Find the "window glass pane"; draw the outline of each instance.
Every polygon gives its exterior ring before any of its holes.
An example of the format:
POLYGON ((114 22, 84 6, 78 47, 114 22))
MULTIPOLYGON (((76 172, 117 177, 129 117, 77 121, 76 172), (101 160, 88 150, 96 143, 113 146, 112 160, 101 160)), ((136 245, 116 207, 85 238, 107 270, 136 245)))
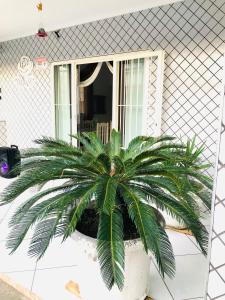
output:
POLYGON ((77 132, 95 132, 100 139, 101 139, 103 143, 107 143, 109 140, 111 128, 112 114, 112 94, 113 76, 107 63, 100 63, 96 64, 84 64, 79 66, 79 80, 79 104, 77 120, 77 132))
POLYGON ((130 140, 136 136, 141 135, 143 131, 142 124, 143 114, 144 106, 143 108, 144 96, 144 59, 133 59, 135 60, 124 61, 120 63, 120 69, 119 102, 119 129, 122 133, 123 139, 123 143, 126 148, 130 141, 130 140))
POLYGON ((55 67, 54 71, 55 91, 55 127, 56 137, 70 142, 71 140, 70 136, 71 132, 71 65, 60 65, 55 67))

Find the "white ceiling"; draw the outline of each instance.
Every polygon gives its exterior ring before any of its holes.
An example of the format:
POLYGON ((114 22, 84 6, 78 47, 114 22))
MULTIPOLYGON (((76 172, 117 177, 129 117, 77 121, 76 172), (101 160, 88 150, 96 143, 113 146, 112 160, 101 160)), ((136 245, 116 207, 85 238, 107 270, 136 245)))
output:
POLYGON ((0 18, 0 41, 3 41, 34 34, 37 30, 40 24, 42 23, 47 31, 50 31, 70 26, 114 16, 136 11, 170 3, 180 1, 178 0, 66 0, 62 1, 56 0, 43 0, 43 13, 39 13, 36 8, 38 0, 0 0, 1 13, 0 18))

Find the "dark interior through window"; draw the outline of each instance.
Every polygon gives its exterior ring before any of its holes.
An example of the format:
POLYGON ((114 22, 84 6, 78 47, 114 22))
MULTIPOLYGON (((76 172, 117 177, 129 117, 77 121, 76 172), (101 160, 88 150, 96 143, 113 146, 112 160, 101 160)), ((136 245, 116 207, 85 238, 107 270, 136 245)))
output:
MULTIPOLYGON (((99 137, 105 142, 108 140, 111 128, 112 116, 112 102, 113 76, 106 63, 103 63, 97 77, 93 82, 84 87, 79 87, 78 129, 78 132, 96 132, 99 137)), ((97 65, 98 64, 85 64, 79 66, 80 82, 83 82, 89 78, 93 73, 97 65)))

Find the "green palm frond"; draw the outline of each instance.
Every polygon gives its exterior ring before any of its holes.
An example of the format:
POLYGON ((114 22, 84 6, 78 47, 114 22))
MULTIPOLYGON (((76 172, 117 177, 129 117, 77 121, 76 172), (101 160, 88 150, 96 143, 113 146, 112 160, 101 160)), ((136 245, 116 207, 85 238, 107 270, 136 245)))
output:
MULTIPOLYGON (((23 240, 30 229, 40 220, 47 218, 54 212, 59 210, 64 211, 67 209, 69 203, 73 202, 76 197, 85 192, 80 190, 76 189, 66 193, 59 193, 59 194, 41 202, 30 208, 23 216, 19 221, 13 224, 7 243, 7 248, 11 249, 11 253, 15 251, 19 246, 23 240)), ((42 255, 42 253, 39 254, 42 255)))
MULTIPOLYGON (((81 155, 82 153, 80 149, 76 147, 65 141, 58 139, 57 140, 53 138, 49 137, 42 137, 41 139, 37 139, 34 141, 36 144, 41 146, 41 151, 45 152, 49 154, 49 152, 60 154, 60 153, 73 154, 74 156, 81 155)), ((37 155, 38 151, 40 151, 40 148, 33 148, 35 149, 30 149, 23 152, 22 151, 22 156, 24 155, 29 157, 30 156, 34 157, 33 156, 37 155)))
POLYGON ((0 205, 5 205, 15 200, 22 194, 37 185, 42 189, 24 201, 15 212, 10 222, 11 231, 8 238, 7 247, 13 252, 18 248, 30 229, 34 227, 34 233, 30 243, 29 254, 41 259, 53 238, 61 237, 64 242, 76 229, 78 224, 85 215, 86 209, 91 207, 95 212, 98 221, 97 246, 98 257, 102 275, 107 287, 111 289, 115 283, 122 290, 124 283, 124 233, 123 218, 127 217, 138 233, 146 251, 154 255, 162 275, 174 276, 175 268, 174 255, 167 235, 164 229, 164 219, 162 215, 164 211, 191 230, 203 253, 206 254, 208 237, 207 232, 200 220, 201 216, 199 205, 199 200, 210 210, 211 204, 212 179, 203 172, 209 165, 201 160, 201 156, 204 150, 204 146, 196 147, 196 139, 190 140, 185 144, 175 141, 173 137, 168 136, 152 137, 142 136, 136 137, 131 141, 126 150, 122 145, 122 138, 119 132, 112 130, 110 140, 105 146, 94 133, 85 133, 73 136, 81 146, 77 147, 63 141, 47 137, 36 140, 38 148, 22 151, 22 164, 16 167, 21 171, 21 175, 4 190, 0 197, 0 205), (48 183, 54 184, 49 188, 44 187, 48 183))
POLYGON ((96 159, 98 163, 99 163, 103 166, 104 170, 103 173, 107 173, 109 174, 111 170, 111 161, 109 156, 104 153, 101 153, 96 159))
POLYGON ((208 234, 206 229, 203 224, 199 221, 199 217, 198 212, 194 211, 189 205, 180 201, 174 197, 160 190, 161 189, 150 187, 136 186, 137 189, 139 189, 140 193, 150 197, 149 202, 155 204, 160 210, 165 211, 175 219, 179 222, 184 223, 191 232, 192 232, 202 251, 205 255, 207 253, 208 239, 208 234))
POLYGON ((112 209, 115 205, 116 199, 116 195, 118 182, 112 177, 108 175, 104 175, 99 178, 98 183, 96 189, 96 201, 98 208, 104 212, 106 214, 110 214, 112 209))
POLYGON ((36 227, 29 247, 29 252, 27 253, 31 256, 35 256, 39 259, 44 255, 51 241, 55 235, 56 233, 57 227, 59 223, 63 213, 63 211, 58 211, 60 212, 56 212, 47 218, 46 218, 38 223, 36 227))
POLYGON ((44 197, 47 196, 51 195, 53 193, 63 190, 67 190, 74 187, 74 184, 70 183, 65 183, 65 184, 51 188, 46 189, 36 194, 26 201, 16 209, 15 213, 13 214, 9 224, 11 226, 15 225, 19 222, 21 221, 24 216, 35 203, 44 197))
POLYGON ((121 151, 122 151, 121 147, 122 139, 121 134, 113 129, 111 133, 111 137, 110 141, 106 146, 106 147, 108 154, 111 158, 116 156, 119 157, 120 157, 121 151))
POLYGON ((123 276, 124 268, 124 262, 125 256, 124 252, 123 229, 123 221, 121 213, 117 210, 111 210, 110 214, 105 214, 104 212, 100 214, 100 221, 99 223, 97 247, 99 261, 103 280, 108 288, 111 289, 115 282, 116 286, 117 285, 120 290, 123 288, 124 280, 124 274, 123 276))
POLYGON ((148 252, 149 248, 149 233, 150 235, 148 223, 149 219, 146 215, 146 211, 144 205, 139 199, 139 198, 134 192, 129 189, 124 185, 121 184, 120 186, 124 201, 127 203, 128 207, 128 211, 130 216, 132 220, 135 224, 143 243, 146 252, 148 252))
POLYGON ((73 171, 68 171, 65 169, 61 167, 57 168, 45 169, 44 170, 37 168, 36 170, 32 169, 29 171, 24 172, 18 179, 7 187, 2 194, 2 199, 1 197, 0 205, 3 205, 12 201, 20 195, 31 187, 51 181, 59 179, 68 179, 72 177, 76 177, 73 171))
POLYGON ((95 183, 94 185, 90 185, 86 190, 81 190, 79 191, 79 195, 76 195, 76 198, 78 198, 78 200, 75 207, 71 212, 72 217, 68 224, 64 234, 64 240, 74 232, 76 228, 77 224, 81 217, 83 212, 90 202, 92 197, 95 190, 95 183))
POLYGON ((83 136, 86 138, 93 148, 95 152, 95 154, 96 156, 101 154, 106 152, 105 151, 104 145, 101 140, 95 133, 91 132, 92 133, 88 132, 90 133, 83 133, 83 136))
POLYGON ((138 136, 131 140, 131 141, 128 146, 128 147, 125 152, 125 160, 130 160, 128 159, 134 158, 142 152, 148 151, 149 150, 153 147, 159 143, 165 142, 169 142, 175 139, 174 138, 174 137, 165 136, 163 137, 152 137, 142 136, 138 136))
POLYGON ((195 193, 202 201, 209 210, 211 210, 212 200, 212 192, 211 194, 208 190, 204 189, 200 190, 202 191, 195 192, 195 193))
POLYGON ((96 134, 92 133, 82 133, 84 134, 71 135, 72 137, 76 139, 83 145, 84 149, 94 157, 95 157, 105 152, 104 146, 100 139, 98 138, 96 134))
POLYGON ((166 274, 171 277, 174 275, 175 265, 174 257, 172 247, 170 243, 167 235, 164 229, 158 224, 154 209, 150 206, 140 201, 140 197, 136 194, 131 189, 127 189, 125 186, 121 186, 122 193, 124 198, 125 202, 127 202, 129 215, 135 224, 144 245, 146 252, 151 251, 154 255, 157 261, 160 271, 162 275, 166 274))
POLYGON ((120 175, 126 174, 126 167, 124 163, 122 158, 116 155, 112 157, 111 166, 112 168, 115 172, 115 174, 122 174, 120 175))

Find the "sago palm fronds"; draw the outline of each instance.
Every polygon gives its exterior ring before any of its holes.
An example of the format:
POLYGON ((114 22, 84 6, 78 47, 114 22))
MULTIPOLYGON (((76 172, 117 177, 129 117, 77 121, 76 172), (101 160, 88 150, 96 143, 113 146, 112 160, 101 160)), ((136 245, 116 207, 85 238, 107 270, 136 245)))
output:
POLYGON ((211 179, 202 173, 202 165, 199 159, 202 149, 196 149, 194 142, 190 142, 186 145, 174 142, 173 138, 164 136, 159 138, 142 136, 134 138, 130 143, 127 149, 122 149, 120 133, 113 130, 110 142, 104 146, 94 133, 85 133, 81 135, 73 136, 83 146, 78 148, 63 141, 45 137, 35 142, 41 147, 22 152, 21 176, 7 187, 1 196, 1 205, 9 203, 33 186, 40 186, 41 190, 23 203, 14 214, 10 222, 11 232, 8 238, 8 247, 13 252, 18 248, 31 227, 36 226, 30 245, 29 254, 41 258, 54 237, 61 236, 63 240, 67 239, 75 230, 82 215, 93 199, 99 219, 97 238, 97 251, 103 279, 109 290, 115 284, 122 290, 124 281, 124 243, 123 214, 124 210, 135 225, 146 252, 151 252, 155 257, 162 275, 173 276, 175 269, 174 257, 171 245, 162 223, 159 219, 160 214, 157 210, 165 211, 179 221, 184 223, 192 232, 205 255, 207 247, 207 231, 200 221, 200 211, 197 199, 202 201, 209 208, 209 196, 212 183, 211 179), (50 187, 44 188, 45 184, 51 182, 55 183, 50 187))

